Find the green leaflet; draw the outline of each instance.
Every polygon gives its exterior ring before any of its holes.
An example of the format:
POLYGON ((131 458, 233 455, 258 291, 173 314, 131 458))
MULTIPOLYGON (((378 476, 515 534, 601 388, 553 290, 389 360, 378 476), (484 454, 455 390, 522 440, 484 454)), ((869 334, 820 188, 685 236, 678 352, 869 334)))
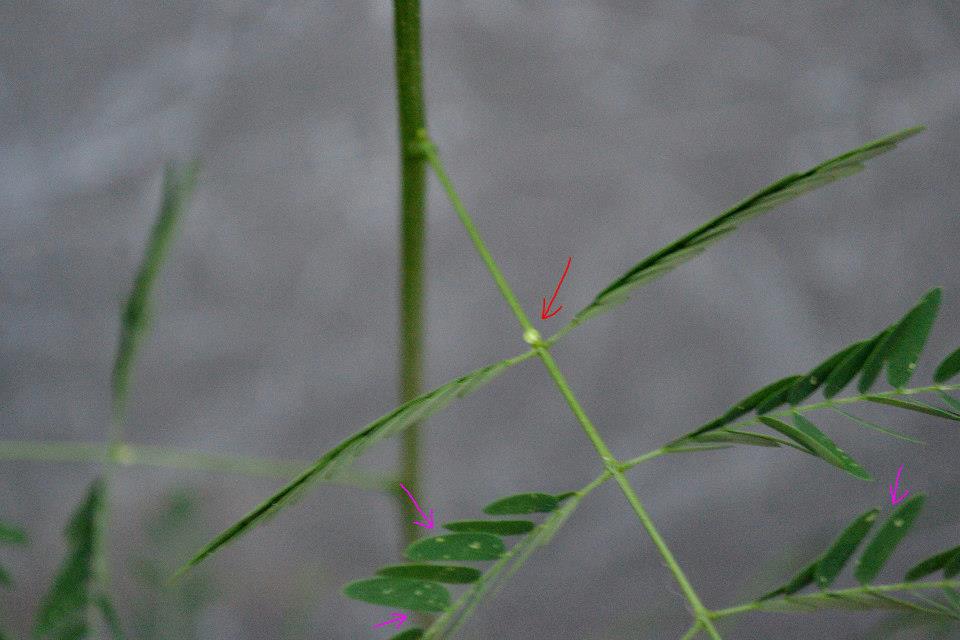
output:
POLYGON ((835 407, 830 407, 831 410, 846 417, 850 420, 863 427, 877 431, 898 439, 917 444, 924 444, 924 442, 890 429, 882 427, 864 419, 835 407))
POLYGON ((423 630, 418 628, 410 629, 394 636, 389 639, 391 640, 419 640, 423 635, 423 630))
POLYGON ((285 506, 300 492, 314 481, 330 478, 374 444, 409 427, 442 409, 455 399, 489 381, 511 366, 527 358, 529 353, 515 358, 505 360, 476 370, 411 400, 370 424, 357 433, 349 437, 321 457, 309 468, 233 525, 217 536, 174 574, 181 574, 272 515, 285 506))
POLYGON ((784 385, 773 391, 759 402, 755 408, 756 415, 760 415, 771 411, 782 405, 787 403, 789 393, 794 384, 801 380, 804 376, 796 375, 783 380, 792 380, 791 384, 784 383, 784 385))
POLYGON ((924 295, 918 305, 913 308, 896 327, 889 341, 887 357, 888 363, 888 383, 895 388, 903 388, 909 382, 937 315, 941 300, 941 290, 935 287, 924 295))
POLYGON ((102 608, 99 601, 101 597, 92 592, 99 544, 98 519, 103 508, 103 481, 98 479, 92 483, 85 498, 73 515, 65 531, 68 544, 68 553, 50 590, 44 598, 37 615, 33 636, 39 640, 78 640, 89 637, 91 630, 88 617, 89 609, 94 606, 102 608))
POLYGON ((866 393, 873 385, 883 368, 886 358, 890 339, 897 325, 892 325, 883 332, 876 341, 866 359, 861 370, 861 377, 858 385, 858 389, 861 394, 866 393))
POLYGON ((960 557, 960 546, 958 546, 930 557, 917 564, 908 571, 905 576, 905 581, 913 581, 917 580, 946 567, 954 558, 960 557))
POLYGON ((765 400, 771 397, 780 397, 785 390, 789 388, 802 377, 794 375, 776 381, 754 392, 734 405, 720 417, 702 426, 681 439, 682 440, 718 429, 730 423, 753 410, 765 400))
POLYGON ((869 510, 862 514, 849 525, 845 529, 825 553, 816 565, 815 577, 817 585, 822 589, 829 587, 835 580, 862 541, 866 537, 873 525, 880 510, 875 508, 869 510))
POLYGON ((924 494, 916 494, 904 500, 885 522, 869 544, 857 564, 855 575, 856 579, 862 584, 867 584, 873 581, 880 572, 895 548, 908 532, 922 509, 925 499, 924 494))
POLYGON ((461 521, 446 523, 442 526, 449 530, 459 532, 476 532, 487 533, 502 536, 509 536, 529 533, 534 527, 534 522, 523 520, 503 520, 499 521, 485 520, 471 520, 469 521, 461 521))
POLYGON ((711 431, 689 439, 690 442, 701 443, 736 444, 777 448, 783 444, 792 445, 775 437, 764 434, 744 431, 725 429, 720 429, 716 431, 711 431))
POLYGON ((778 419, 766 416, 762 416, 758 419, 764 424, 788 437, 818 457, 858 478, 866 480, 872 479, 868 473, 815 426, 800 414, 794 414, 794 425, 790 425, 778 419))
POLYGON ((180 169, 171 163, 164 171, 162 202, 159 213, 152 229, 145 253, 134 282, 133 287, 122 311, 120 340, 112 374, 112 396, 115 416, 122 415, 127 393, 130 369, 140 340, 148 327, 150 310, 150 293, 169 248, 179 221, 196 186, 199 164, 195 161, 180 169))
POLYGON ((957 575, 960 571, 960 554, 956 554, 955 556, 948 561, 944 568, 944 578, 952 578, 957 575))
POLYGON ((945 358, 938 366, 934 375, 934 381, 940 384, 946 382, 955 376, 960 372, 960 349, 957 349, 945 358))
POLYGON ((824 396, 829 399, 833 397, 843 389, 860 371, 865 364, 868 357, 877 345, 885 336, 885 331, 869 340, 857 344, 856 350, 852 350, 828 375, 824 383, 824 396))
POLYGON ((20 545, 28 543, 28 538, 25 531, 17 527, 1 522, 0 523, 0 544, 7 545, 20 545))
POLYGON ((721 237, 735 230, 738 225, 757 215, 840 178, 851 175, 862 169, 864 161, 894 148, 898 142, 922 131, 924 127, 914 127, 880 139, 826 161, 802 173, 789 175, 760 190, 717 217, 654 253, 637 264, 599 293, 589 305, 576 314, 572 321, 558 333, 563 334, 592 316, 605 311, 624 301, 631 290, 671 270, 702 252, 721 237))
POLYGON ((0 586, 5 587, 10 587, 12 584, 12 580, 6 570, 0 565, 0 586))
POLYGON ((865 342, 859 342, 851 345, 836 353, 814 368, 789 388, 787 396, 788 402, 792 405, 797 405, 815 392, 825 381, 832 372, 851 355, 861 350, 865 342))
POLYGON ((536 549, 548 543, 554 534, 578 506, 582 498, 581 494, 572 494, 542 523, 501 556, 501 558, 449 608, 430 625, 423 635, 423 640, 441 640, 452 637, 473 611, 486 596, 494 592, 497 586, 521 566, 536 549))
POLYGON ((417 561, 475 561, 496 560, 504 553, 505 547, 501 539, 494 535, 483 533, 453 533, 418 540, 410 545, 405 552, 405 556, 410 560, 417 561))
POLYGON ((783 595, 789 595, 794 593, 813 583, 818 560, 815 560, 800 570, 784 585, 760 597, 757 601, 765 601, 783 595))
POLYGON ((869 401, 876 403, 888 405, 929 415, 956 421, 960 421, 960 415, 940 408, 929 405, 919 401, 902 399, 898 397, 870 395, 863 398, 869 401))
POLYGON ((345 587, 344 592, 348 597, 373 604, 424 612, 441 612, 450 605, 450 597, 448 591, 440 585, 432 582, 402 578, 380 577, 353 582, 345 587))
POLYGON ((492 503, 483 508, 483 512, 489 515, 509 515, 553 512, 560 502, 556 496, 542 493, 527 493, 519 494, 503 498, 492 503))
POLYGON ((407 578, 454 584, 458 584, 475 582, 482 574, 479 570, 469 567, 450 565, 413 564, 387 566, 377 571, 377 575, 386 577, 407 578))

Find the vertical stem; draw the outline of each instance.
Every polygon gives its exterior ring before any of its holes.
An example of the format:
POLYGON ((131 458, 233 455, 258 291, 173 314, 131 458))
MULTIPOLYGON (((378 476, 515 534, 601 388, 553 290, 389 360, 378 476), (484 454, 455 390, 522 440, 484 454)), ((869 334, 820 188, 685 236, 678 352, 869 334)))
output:
MULTIPOLYGON (((399 393, 401 403, 413 398, 422 392, 423 364, 423 313, 426 192, 426 168, 423 156, 416 147, 417 131, 425 127, 425 110, 422 84, 419 0, 394 0, 395 53, 400 151, 400 212, 401 216, 399 393)), ((403 433, 400 450, 400 479, 415 494, 419 485, 421 448, 419 425, 413 425, 403 433)), ((405 496, 398 494, 402 535, 405 545, 416 539, 418 532, 410 515, 405 496)))

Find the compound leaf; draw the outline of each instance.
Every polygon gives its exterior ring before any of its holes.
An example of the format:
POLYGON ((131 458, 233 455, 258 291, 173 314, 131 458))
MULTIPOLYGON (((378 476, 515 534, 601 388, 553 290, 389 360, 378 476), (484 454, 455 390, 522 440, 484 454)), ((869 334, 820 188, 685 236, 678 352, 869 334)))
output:
POLYGON ((370 424, 326 453, 296 478, 216 537, 204 547, 190 560, 177 571, 177 576, 189 569, 268 518, 287 505, 301 492, 316 481, 330 479, 374 444, 405 429, 442 409, 456 398, 465 395, 492 379, 524 357, 506 360, 478 369, 411 400, 370 424))

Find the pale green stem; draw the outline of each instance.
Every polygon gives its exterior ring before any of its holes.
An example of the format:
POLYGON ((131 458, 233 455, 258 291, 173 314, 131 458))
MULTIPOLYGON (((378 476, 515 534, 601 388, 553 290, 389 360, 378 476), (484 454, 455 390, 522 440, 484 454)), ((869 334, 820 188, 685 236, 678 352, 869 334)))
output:
MULTIPOLYGON (((424 365, 424 295, 427 179, 424 158, 417 148, 417 132, 425 126, 426 121, 421 62, 420 8, 419 0, 394 0, 395 63, 400 153, 400 343, 398 379, 400 402, 405 402, 421 394, 424 365)), ((413 424, 402 433, 400 445, 400 480, 414 493, 420 493, 421 455, 420 424, 413 424)), ((398 496, 398 514, 404 548, 418 537, 420 528, 414 524, 409 501, 402 491, 398 496)))
MULTIPOLYGON (((828 399, 820 402, 796 406, 786 410, 764 413, 765 417, 778 417, 789 416, 795 413, 801 413, 861 402, 870 402, 869 397, 895 397, 942 391, 946 392, 960 390, 960 384, 952 384, 948 385, 941 384, 921 387, 900 389, 828 399)), ((724 429, 733 429, 742 427, 762 424, 758 417, 743 420, 724 425, 724 429)))
POLYGON ((694 623, 692 627, 682 636, 681 640, 691 640, 698 635, 702 628, 699 620, 694 623))
POLYGON ((599 433, 586 414, 556 363, 520 304, 489 251, 444 169, 435 147, 425 131, 420 131, 422 150, 446 192, 452 205, 505 300, 511 308, 524 331, 525 340, 530 342, 603 462, 605 468, 614 477, 642 525, 650 536, 691 606, 696 617, 703 625, 706 631, 716 640, 721 638, 709 617, 709 610, 704 606, 623 473, 620 465, 599 433))
MULTIPOLYGON (((805 599, 812 601, 832 596, 852 596, 873 593, 909 592, 920 590, 937 590, 947 588, 956 588, 960 586, 960 582, 953 580, 942 580, 926 582, 908 582, 880 585, 868 585, 838 590, 834 590, 789 597, 791 601, 802 603, 805 599)), ((711 612, 711 617, 717 619, 755 611, 763 611, 764 602, 754 602, 717 610, 711 612)), ((770 613, 783 613, 778 611, 766 611, 770 613)))

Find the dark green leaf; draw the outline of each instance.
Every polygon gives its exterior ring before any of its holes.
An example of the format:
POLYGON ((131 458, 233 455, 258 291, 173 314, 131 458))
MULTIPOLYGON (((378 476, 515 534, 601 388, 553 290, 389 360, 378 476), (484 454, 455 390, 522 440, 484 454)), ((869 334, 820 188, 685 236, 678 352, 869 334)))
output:
POLYGON ((835 412, 844 416, 863 427, 877 431, 898 439, 917 444, 925 444, 919 440, 890 429, 885 428, 835 407, 829 407, 835 412))
POLYGON ((391 640, 420 640, 423 635, 423 630, 418 628, 410 629, 394 636, 389 639, 391 640))
POLYGON ((0 522, 0 544, 26 544, 28 540, 26 533, 20 528, 0 522))
POLYGON ((402 578, 380 577, 353 582, 345 587, 344 592, 348 597, 373 604, 415 611, 430 612, 441 612, 451 603, 448 591, 443 586, 432 582, 402 578))
POLYGON ((945 383, 960 372, 960 349, 957 349, 945 358, 938 366, 934 375, 934 381, 939 384, 945 383))
POLYGON ((873 402, 892 406, 933 416, 956 421, 960 421, 960 415, 952 412, 917 401, 904 399, 890 396, 880 396, 870 395, 865 397, 866 400, 873 402))
POLYGON ((409 560, 418 561, 474 561, 497 560, 505 550, 503 542, 499 537, 484 533, 453 533, 423 539, 416 541, 407 548, 405 555, 409 560))
POLYGON ((861 342, 849 346, 829 357, 792 385, 788 390, 787 399, 791 405, 797 405, 815 392, 825 381, 834 370, 850 356, 861 349, 865 343, 861 342))
POLYGON ((103 504, 103 483, 99 479, 92 483, 86 496, 72 517, 65 532, 68 543, 68 551, 51 588, 43 600, 38 612, 34 633, 35 638, 42 640, 86 639, 91 631, 88 611, 94 603, 91 592, 98 550, 98 521, 103 504))
POLYGON ((489 515, 509 515, 552 512, 557 508, 559 501, 556 496, 542 493, 524 493, 503 498, 492 503, 483 508, 483 512, 489 515))
POLYGON ((847 454, 834 443, 814 425, 798 413, 794 415, 794 425, 790 425, 780 420, 766 416, 762 416, 758 419, 764 424, 776 430, 811 451, 814 455, 860 479, 871 480, 870 475, 847 454))
POLYGON ((772 397, 782 397, 785 390, 789 388, 803 376, 792 375, 776 381, 752 393, 735 404, 720 417, 702 426, 676 442, 718 429, 730 423, 753 410, 765 400, 772 397))
POLYGON ((873 581, 880 572, 896 547, 909 531, 923 506, 926 497, 922 494, 916 494, 903 501, 884 523, 867 547, 857 564, 855 575, 856 579, 862 584, 867 584, 873 581))
POLYGON ((960 556, 960 546, 958 546, 930 557, 922 561, 910 569, 905 576, 905 581, 915 581, 939 570, 944 568, 952 560, 956 557, 960 556))
POLYGON ((424 580, 453 584, 470 583, 476 581, 482 574, 479 570, 469 567, 450 565, 416 564, 405 564, 385 567, 377 571, 377 575, 388 577, 405 578, 424 580))
POLYGON ((625 300, 632 289, 665 273, 699 254, 721 237, 731 232, 740 224, 755 216, 837 179, 854 174, 863 168, 862 161, 894 148, 896 143, 921 131, 923 127, 914 127, 872 142, 814 167, 802 173, 791 174, 775 182, 742 201, 719 216, 654 253, 634 266, 598 294, 591 304, 579 312, 561 333, 568 331, 592 316, 604 311, 625 300))
POLYGON ((378 442, 405 429, 442 409, 456 398, 462 396, 465 389, 476 390, 478 379, 487 382, 526 356, 502 361, 477 370, 411 400, 367 426, 359 432, 351 436, 326 453, 300 475, 210 542, 179 570, 176 575, 183 573, 284 507, 302 491, 314 482, 332 478, 370 447, 378 442))
POLYGON ((897 326, 890 338, 887 355, 888 365, 888 383, 895 388, 903 388, 909 382, 926 342, 938 312, 942 294, 938 287, 926 293, 919 302, 904 318, 897 326))
POLYGON ((843 389, 859 372, 877 345, 885 337, 886 333, 882 332, 872 339, 859 343, 856 349, 850 352, 830 373, 827 377, 824 384, 824 396, 829 399, 833 397, 843 389))
POLYGON ((0 586, 7 587, 12 586, 12 580, 6 570, 0 565, 0 586))
POLYGON ((442 526, 449 530, 459 532, 475 532, 488 533, 501 536, 510 536, 514 535, 525 534, 532 530, 534 526, 533 522, 522 520, 503 520, 499 521, 485 520, 472 520, 470 521, 460 521, 447 523, 442 526))
POLYGON ((689 440, 692 442, 749 445, 775 448, 787 443, 775 437, 764 434, 745 431, 726 429, 718 429, 720 430, 704 433, 689 440))
POLYGON ((883 369, 886 362, 891 338, 895 330, 897 325, 895 324, 886 329, 875 342, 861 369, 861 377, 858 385, 858 389, 861 394, 867 392, 872 386, 883 369))
POLYGON ((844 530, 825 553, 817 564, 815 573, 817 585, 822 589, 829 587, 835 580, 849 559, 869 532, 879 513, 879 509, 874 508, 863 513, 844 530))
POLYGON ((757 601, 764 601, 779 596, 792 594, 813 583, 818 560, 817 559, 800 570, 784 585, 760 597, 757 601))
POLYGON ((803 376, 797 375, 784 380, 792 380, 791 384, 785 384, 759 402, 755 408, 757 416, 771 411, 786 403, 791 388, 798 382, 803 379, 803 376))

